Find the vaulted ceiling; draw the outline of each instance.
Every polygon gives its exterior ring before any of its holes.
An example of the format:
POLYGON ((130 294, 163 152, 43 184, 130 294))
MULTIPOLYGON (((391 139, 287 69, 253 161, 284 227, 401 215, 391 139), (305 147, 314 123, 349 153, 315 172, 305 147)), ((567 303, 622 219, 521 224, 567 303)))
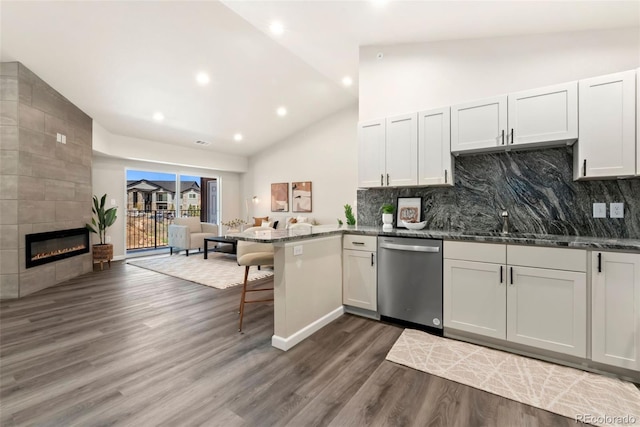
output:
POLYGON ((0 60, 20 61, 111 132, 117 134, 191 147, 199 140, 210 143, 200 149, 249 156, 329 115, 358 102, 358 48, 364 46, 586 30, 634 27, 640 26, 640 1, 627 1, 223 1, 1 1, 0 6, 0 60), (279 20, 284 30, 281 35, 272 34, 270 25, 279 20), (195 78, 200 71, 209 75, 209 83, 201 86, 195 78), (348 88, 341 82, 346 75, 354 80, 348 88), (281 118, 275 111, 284 106, 288 113, 281 118), (163 113, 163 121, 154 120, 154 113, 163 113), (242 134, 242 141, 233 140, 236 133, 242 134))

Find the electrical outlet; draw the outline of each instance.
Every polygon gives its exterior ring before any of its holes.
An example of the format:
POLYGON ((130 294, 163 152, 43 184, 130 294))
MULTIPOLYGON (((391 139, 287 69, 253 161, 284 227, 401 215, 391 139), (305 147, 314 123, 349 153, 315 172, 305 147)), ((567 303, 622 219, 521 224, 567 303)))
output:
POLYGON ((593 218, 606 218, 606 203, 593 203, 593 218))
POLYGON ((56 135, 56 142, 60 142, 61 144, 62 140, 62 134, 58 133, 56 135))
POLYGON ((104 243, 111 243, 111 236, 107 235, 105 239, 107 241, 104 243))
POLYGON ((303 254, 303 246, 301 245, 296 245, 298 246, 294 246, 293 251, 294 256, 298 256, 303 254))
POLYGON ((610 217, 613 218, 624 218, 624 203, 610 203, 610 217))

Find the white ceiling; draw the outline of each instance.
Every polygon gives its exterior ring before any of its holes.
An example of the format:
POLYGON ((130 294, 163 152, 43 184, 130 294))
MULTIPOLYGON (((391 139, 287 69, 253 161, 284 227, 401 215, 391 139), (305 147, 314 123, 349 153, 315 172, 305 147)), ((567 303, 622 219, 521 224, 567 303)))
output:
POLYGON ((0 60, 5 61, 19 60, 112 133, 192 147, 197 139, 207 141, 212 144, 200 149, 242 155, 250 155, 357 101, 358 46, 391 44, 640 26, 640 1, 389 1, 381 5, 379 1, 142 1, 99 2, 95 1, 61 1, 39 2, 3 0, 0 4, 0 60), (270 34, 268 27, 276 19, 283 23, 286 32, 279 38, 270 34), (195 73, 206 70, 212 78, 208 86, 202 87, 195 83, 195 73), (355 85, 346 89, 340 82, 344 75, 353 76, 355 85), (277 117, 275 109, 285 105, 290 113, 284 118, 277 117), (162 123, 154 122, 152 115, 160 110, 166 118, 162 123), (233 142, 233 135, 239 131, 245 137, 241 143, 233 142))

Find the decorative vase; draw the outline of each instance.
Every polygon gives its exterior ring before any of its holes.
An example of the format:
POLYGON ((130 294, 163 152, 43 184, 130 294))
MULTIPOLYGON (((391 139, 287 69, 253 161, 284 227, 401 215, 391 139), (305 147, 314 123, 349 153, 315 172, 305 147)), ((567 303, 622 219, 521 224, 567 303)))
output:
POLYGON ((383 231, 391 231, 393 227, 393 214, 383 213, 382 215, 383 227, 383 231))
POLYGON ((113 245, 109 243, 105 244, 96 244, 92 245, 92 249, 93 259, 94 263, 99 261, 100 265, 100 269, 103 270, 103 263, 107 262, 110 269, 110 262, 113 257, 113 245))

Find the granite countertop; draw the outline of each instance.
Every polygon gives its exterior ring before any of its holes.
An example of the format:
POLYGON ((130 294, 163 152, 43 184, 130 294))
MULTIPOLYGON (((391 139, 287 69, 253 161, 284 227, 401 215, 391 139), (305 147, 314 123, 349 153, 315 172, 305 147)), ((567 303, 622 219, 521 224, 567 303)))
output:
POLYGON ((239 240, 266 243, 280 243, 307 239, 311 237, 319 237, 342 234, 357 234, 375 236, 410 237, 497 243, 501 243, 586 249, 601 249, 640 252, 640 239, 603 238, 583 236, 547 235, 539 234, 487 232, 459 231, 394 229, 390 231, 383 231, 382 227, 366 226, 353 226, 322 225, 312 227, 311 231, 302 229, 282 230, 265 229, 264 231, 246 232, 227 235, 239 240))

